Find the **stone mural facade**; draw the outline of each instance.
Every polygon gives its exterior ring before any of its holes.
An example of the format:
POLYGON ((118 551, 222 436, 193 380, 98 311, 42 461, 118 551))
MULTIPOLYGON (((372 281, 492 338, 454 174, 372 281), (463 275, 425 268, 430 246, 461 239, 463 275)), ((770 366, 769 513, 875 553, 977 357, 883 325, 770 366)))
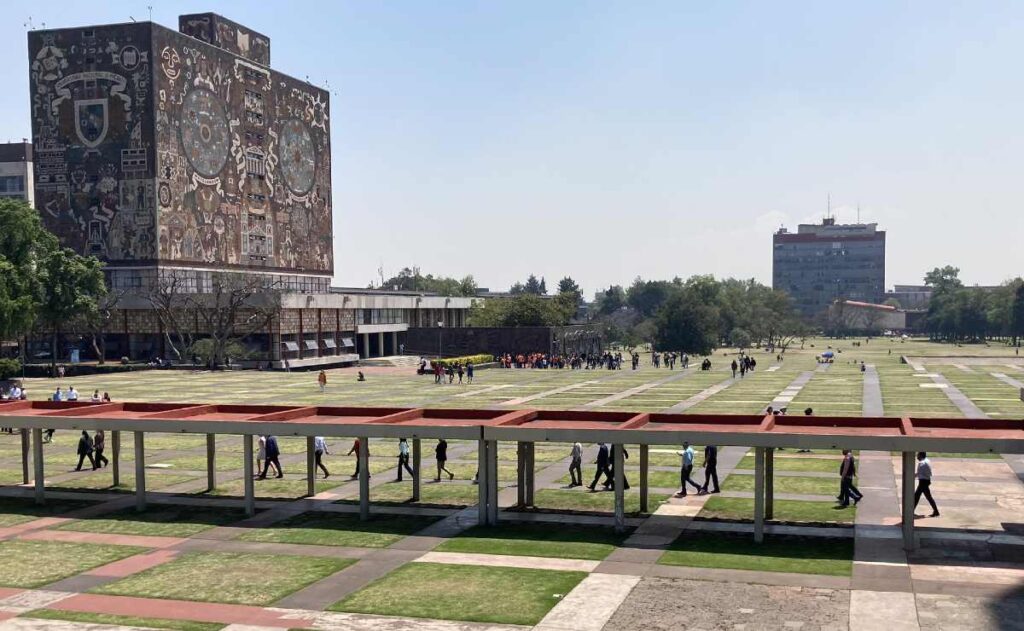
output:
POLYGON ((31 32, 29 38, 32 92, 33 134, 37 149, 36 196, 46 223, 68 246, 117 265, 246 270, 328 277, 333 274, 330 168, 329 99, 325 91, 272 70, 257 60, 269 60, 269 39, 212 14, 182 17, 181 29, 207 37, 197 39, 154 24, 143 23, 31 32))

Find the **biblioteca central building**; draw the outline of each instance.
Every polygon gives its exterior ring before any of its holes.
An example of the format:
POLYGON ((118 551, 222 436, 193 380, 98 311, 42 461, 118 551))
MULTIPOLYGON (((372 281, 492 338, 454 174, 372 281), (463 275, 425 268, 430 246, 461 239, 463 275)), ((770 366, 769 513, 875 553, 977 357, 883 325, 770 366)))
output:
POLYGON ((121 297, 105 333, 108 358, 168 357, 160 318, 141 295, 172 274, 189 292, 209 292, 214 274, 230 273, 263 278, 281 290, 277 312, 267 330, 252 335, 245 341, 273 365, 311 366, 350 362, 360 358, 397 354, 409 327, 465 326, 470 299, 408 293, 331 289, 334 266, 329 93, 271 68, 270 38, 212 13, 180 16, 178 31, 148 22, 31 31, 28 36, 34 169, 34 203, 47 227, 69 248, 105 261, 108 286, 121 297))

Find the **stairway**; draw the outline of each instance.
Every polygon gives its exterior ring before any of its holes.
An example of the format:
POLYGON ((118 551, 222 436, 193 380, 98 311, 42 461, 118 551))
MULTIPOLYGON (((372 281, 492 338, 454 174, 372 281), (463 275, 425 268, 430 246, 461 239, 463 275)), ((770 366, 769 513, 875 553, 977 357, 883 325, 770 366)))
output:
POLYGON ((419 357, 414 355, 401 355, 397 356, 390 356, 364 359, 360 360, 360 365, 365 366, 390 367, 407 367, 416 368, 419 364, 419 357))

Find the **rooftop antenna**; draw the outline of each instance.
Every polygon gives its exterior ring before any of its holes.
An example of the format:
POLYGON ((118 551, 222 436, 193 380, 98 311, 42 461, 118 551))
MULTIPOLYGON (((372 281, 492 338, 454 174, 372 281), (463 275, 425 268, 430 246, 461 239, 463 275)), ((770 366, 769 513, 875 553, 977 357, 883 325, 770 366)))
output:
POLYGON ((35 29, 32 17, 30 16, 29 16, 26 23, 22 25, 26 27, 30 30, 34 30, 35 29))
POLYGON ((147 5, 148 12, 149 16, 149 21, 152 22, 152 14, 153 6, 151 5, 147 5))
POLYGON ((826 218, 832 218, 831 203, 831 199, 830 192, 827 196, 827 213, 826 218))
POLYGON ((857 223, 859 224, 861 223, 860 214, 860 205, 858 201, 857 208, 857 223))
POLYGON ((136 22, 135 18, 133 16, 129 15, 130 20, 134 23, 136 22))

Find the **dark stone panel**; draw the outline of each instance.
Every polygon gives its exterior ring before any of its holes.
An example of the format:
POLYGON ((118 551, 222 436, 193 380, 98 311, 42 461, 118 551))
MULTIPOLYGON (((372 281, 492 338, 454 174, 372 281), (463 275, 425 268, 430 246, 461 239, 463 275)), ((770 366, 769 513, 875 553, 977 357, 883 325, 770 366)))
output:
POLYGON ((479 354, 530 353, 536 352, 564 354, 599 352, 601 348, 601 337, 597 328, 589 326, 570 326, 566 327, 471 327, 449 328, 408 328, 404 340, 406 354, 423 354, 436 355, 439 351, 446 356, 453 356, 479 354))
POLYGON ((333 272, 330 167, 329 101, 327 92, 171 30, 154 25, 154 56, 158 61, 156 88, 157 195, 159 207, 159 259, 200 264, 239 265, 256 269, 272 268, 311 272, 333 272))
POLYGON ((214 13, 183 15, 179 17, 179 28, 180 32, 264 66, 270 66, 270 39, 266 36, 214 13))
POLYGON ((154 150, 150 40, 150 24, 143 23, 29 32, 28 37, 31 98, 30 107, 35 158, 35 201, 46 226, 70 248, 112 262, 155 258, 157 241, 154 176, 154 150))

